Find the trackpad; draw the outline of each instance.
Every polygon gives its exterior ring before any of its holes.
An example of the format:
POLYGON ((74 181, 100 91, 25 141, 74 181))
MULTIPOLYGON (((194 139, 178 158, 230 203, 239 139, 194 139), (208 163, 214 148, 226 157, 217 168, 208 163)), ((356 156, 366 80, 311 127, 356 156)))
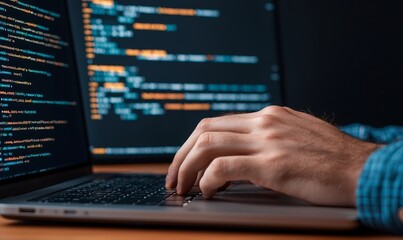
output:
POLYGON ((293 205, 291 206, 300 205, 311 205, 304 201, 281 194, 258 186, 252 184, 248 182, 237 182, 231 184, 226 190, 218 193, 213 197, 213 201, 227 202, 238 203, 255 204, 274 205, 293 205))

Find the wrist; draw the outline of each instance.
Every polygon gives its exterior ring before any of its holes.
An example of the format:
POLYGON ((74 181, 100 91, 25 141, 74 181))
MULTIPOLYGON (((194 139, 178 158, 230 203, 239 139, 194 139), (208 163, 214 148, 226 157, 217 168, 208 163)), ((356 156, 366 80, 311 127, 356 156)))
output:
POLYGON ((350 173, 350 177, 351 185, 349 192, 350 192, 349 197, 351 205, 352 206, 356 207, 357 206, 356 199, 356 191, 358 184, 358 182, 364 167, 367 161, 371 154, 379 149, 385 145, 381 144, 377 144, 368 142, 364 142, 360 141, 362 143, 358 144, 358 148, 352 158, 352 165, 350 173))

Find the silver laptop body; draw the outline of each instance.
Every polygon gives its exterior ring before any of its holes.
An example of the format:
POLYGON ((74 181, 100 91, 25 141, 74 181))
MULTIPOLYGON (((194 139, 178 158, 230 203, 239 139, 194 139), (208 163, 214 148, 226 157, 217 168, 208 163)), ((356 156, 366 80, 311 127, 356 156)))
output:
MULTIPOLYGON (((339 208, 312 206, 300 200, 286 196, 244 182, 233 183, 227 190, 220 192, 211 200, 204 200, 200 195, 190 202, 179 206, 139 206, 117 205, 77 204, 36 203, 29 200, 53 193, 88 181, 92 178, 99 177, 99 174, 89 174, 40 189, 41 184, 49 184, 47 175, 37 180, 33 184, 38 185, 38 190, 8 198, 2 199, 0 206, 1 215, 7 218, 29 220, 45 220, 99 222, 110 223, 172 225, 182 226, 186 225, 201 226, 224 227, 267 228, 305 228, 342 230, 355 229, 358 225, 356 210, 349 208, 339 208)), ((8 191, 13 195, 11 187, 0 188, 1 192, 8 191)), ((13 187, 27 186, 22 182, 13 187)), ((103 176, 108 176, 108 174, 100 174, 103 176)), ((31 180, 25 183, 30 184, 31 180)))
MULTIPOLYGON (((196 193, 191 201, 179 196, 173 196, 172 202, 156 206, 101 203, 56 202, 36 201, 44 196, 49 196, 81 184, 87 183, 93 179, 115 177, 127 177, 127 174, 93 174, 89 154, 86 130, 73 52, 70 46, 69 27, 66 18, 64 1, 27 1, 38 6, 22 4, 15 6, 15 1, 7 0, 2 6, 6 8, 8 27, 13 28, 17 24, 34 21, 39 24, 29 26, 42 29, 26 33, 26 38, 18 37, 16 41, 5 42, 7 51, 11 51, 8 62, 0 65, 1 72, 9 75, 7 81, 2 81, 1 89, 12 86, 12 90, 4 90, 26 93, 5 98, 1 105, 2 110, 29 110, 27 115, 21 114, 11 114, 0 121, 1 134, 0 183, 0 214, 6 218, 26 220, 46 220, 141 224, 243 227, 250 228, 308 228, 331 229, 352 229, 358 226, 356 210, 351 208, 335 208, 315 206, 244 182, 233 183, 227 190, 220 192, 211 200, 204 200, 196 193), (46 46, 40 45, 38 41, 25 41, 30 37, 45 33, 43 31, 52 31, 51 37, 59 36, 63 41, 53 41, 46 46), (18 48, 25 49, 23 53, 36 56, 21 60, 13 51, 18 48), (37 58, 51 58, 53 55, 56 60, 32 61, 37 58), (30 142, 40 142, 40 144, 30 144, 30 142), (25 21, 12 21, 21 18, 25 21), (18 72, 22 69, 27 69, 22 73, 18 72), (173 201, 175 206, 170 206, 173 201)), ((6 33, 1 39, 7 39, 6 33)))

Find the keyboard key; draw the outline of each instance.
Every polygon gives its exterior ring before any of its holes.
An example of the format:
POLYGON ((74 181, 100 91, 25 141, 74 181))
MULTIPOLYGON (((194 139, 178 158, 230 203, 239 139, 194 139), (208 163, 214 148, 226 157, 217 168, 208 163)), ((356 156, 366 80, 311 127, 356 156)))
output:
POLYGON ((116 204, 123 205, 172 206, 183 206, 183 204, 192 201, 198 193, 192 191, 192 194, 188 196, 177 196, 174 190, 166 190, 164 186, 165 184, 165 177, 157 175, 133 175, 131 176, 119 176, 106 179, 96 179, 53 194, 33 199, 30 201, 52 203, 75 204, 101 204, 105 205, 116 204))

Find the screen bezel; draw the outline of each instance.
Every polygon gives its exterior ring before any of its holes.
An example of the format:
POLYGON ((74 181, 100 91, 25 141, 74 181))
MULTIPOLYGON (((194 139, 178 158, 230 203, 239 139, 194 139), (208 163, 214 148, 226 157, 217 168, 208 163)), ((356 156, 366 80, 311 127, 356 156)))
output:
POLYGON ((76 79, 75 84, 78 91, 78 102, 79 114, 81 115, 81 119, 83 123, 83 128, 80 130, 83 131, 84 141, 86 145, 85 150, 86 159, 82 163, 70 165, 70 166, 53 169, 44 172, 40 172, 3 180, 0 181, 0 198, 2 198, 19 194, 52 185, 63 181, 92 173, 92 164, 89 149, 89 140, 86 121, 84 113, 82 94, 79 80, 79 76, 77 64, 77 60, 74 42, 71 29, 71 22, 67 0, 63 0, 67 22, 66 30, 71 40, 71 49, 73 58, 71 67, 75 73, 76 79))

